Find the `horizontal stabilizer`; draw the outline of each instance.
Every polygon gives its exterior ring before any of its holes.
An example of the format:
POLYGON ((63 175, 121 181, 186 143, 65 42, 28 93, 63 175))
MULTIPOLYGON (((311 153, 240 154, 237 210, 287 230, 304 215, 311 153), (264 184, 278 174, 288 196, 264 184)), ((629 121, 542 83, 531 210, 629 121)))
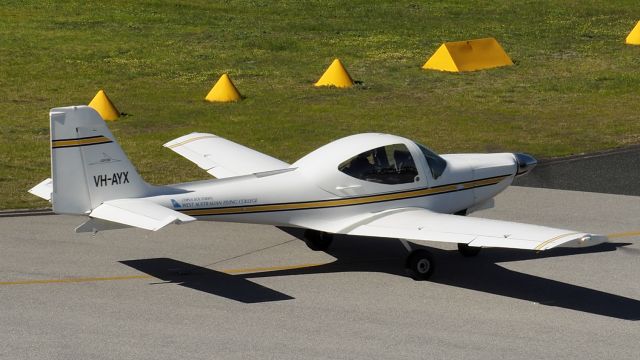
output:
POLYGON ((51 201, 51 195, 53 191, 53 182, 51 178, 47 178, 47 179, 43 181, 29 190, 28 191, 28 192, 41 198, 46 200, 51 201))
POLYGON ((198 166, 217 178, 224 178, 283 169, 291 166, 287 163, 231 141, 212 134, 195 132, 170 141, 163 145, 186 158, 194 163, 198 166))
POLYGON ((128 225, 118 223, 100 219, 96 218, 88 218, 90 219, 74 229, 76 233, 95 233, 100 231, 113 230, 119 229, 130 228, 130 226, 128 225))
MULTIPOLYGON (((95 208, 89 215, 90 217, 139 228, 156 231, 165 226, 172 223, 184 223, 197 220, 192 217, 178 212, 149 201, 140 199, 118 199, 107 201, 95 208)), ((80 228, 84 228, 84 223, 80 228)))
POLYGON ((368 219, 362 219, 338 232, 353 235, 400 238, 417 241, 424 241, 462 243, 477 247, 495 247, 537 250, 545 250, 555 247, 584 247, 599 244, 607 241, 607 236, 597 235, 542 226, 472 217, 435 213, 425 209, 414 208, 396 209, 387 213, 376 214, 368 219))

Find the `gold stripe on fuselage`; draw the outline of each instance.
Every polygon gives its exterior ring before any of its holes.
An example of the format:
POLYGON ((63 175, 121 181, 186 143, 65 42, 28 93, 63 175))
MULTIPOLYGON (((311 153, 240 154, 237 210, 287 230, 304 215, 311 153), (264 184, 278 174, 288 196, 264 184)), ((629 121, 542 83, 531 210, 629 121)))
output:
POLYGON ((255 205, 243 207, 212 208, 183 210, 181 212, 187 215, 196 216, 223 215, 249 213, 281 211, 311 209, 358 205, 420 197, 464 190, 485 186, 497 184, 511 175, 503 175, 501 176, 467 182, 446 185, 430 188, 394 193, 342 199, 313 201, 307 202, 255 205))
POLYGON ((52 148, 60 148, 80 146, 100 144, 107 143, 111 143, 112 140, 104 136, 95 136, 93 137, 82 138, 76 139, 52 140, 51 144, 52 148))

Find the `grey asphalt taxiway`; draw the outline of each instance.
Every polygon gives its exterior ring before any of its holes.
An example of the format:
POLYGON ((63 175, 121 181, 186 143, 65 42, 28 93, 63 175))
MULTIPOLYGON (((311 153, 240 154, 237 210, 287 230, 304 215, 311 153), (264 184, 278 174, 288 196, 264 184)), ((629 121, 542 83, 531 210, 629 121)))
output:
POLYGON ((60 215, 0 218, 0 359, 327 359, 465 359, 523 358, 638 359, 640 345, 640 197, 531 188, 512 187, 496 198, 496 207, 473 215, 610 234, 612 242, 587 249, 559 249, 537 252, 485 248, 477 258, 463 258, 449 244, 432 247, 438 267, 430 282, 416 282, 406 277, 402 267, 406 251, 397 240, 338 236, 327 253, 311 251, 291 230, 286 232, 271 226, 198 222, 164 229, 155 233, 131 229, 79 236, 72 231, 83 219, 60 215))

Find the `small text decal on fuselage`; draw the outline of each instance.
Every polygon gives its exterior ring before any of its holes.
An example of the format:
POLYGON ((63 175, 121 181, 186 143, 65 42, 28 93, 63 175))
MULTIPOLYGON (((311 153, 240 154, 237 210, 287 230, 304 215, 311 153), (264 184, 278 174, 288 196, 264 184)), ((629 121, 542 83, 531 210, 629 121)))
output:
POLYGON ((93 176, 95 187, 101 187, 117 185, 129 183, 128 174, 127 170, 123 172, 114 173, 110 175, 106 174, 96 175, 93 176))

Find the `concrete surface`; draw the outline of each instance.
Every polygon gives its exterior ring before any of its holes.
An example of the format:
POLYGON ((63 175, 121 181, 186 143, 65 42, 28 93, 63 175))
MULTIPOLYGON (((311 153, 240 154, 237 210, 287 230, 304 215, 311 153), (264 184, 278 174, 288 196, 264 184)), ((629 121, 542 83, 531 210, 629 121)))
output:
POLYGON ((541 160, 537 167, 528 175, 517 178, 513 185, 571 190, 640 196, 640 146, 631 146, 631 147, 603 152, 549 160, 541 160))
POLYGON ((583 250, 552 250, 540 253, 486 248, 477 258, 462 258, 447 244, 432 249, 438 265, 431 282, 417 282, 405 277, 402 267, 405 253, 400 243, 394 240, 337 236, 329 253, 311 251, 296 237, 273 227, 222 223, 198 223, 171 227, 156 233, 133 229, 78 236, 71 231, 84 220, 66 216, 0 217, 0 359, 318 359, 470 359, 523 358, 638 359, 640 344, 640 197, 515 187, 496 198, 496 208, 475 214, 484 217, 519 221, 616 235, 611 243, 583 250))

